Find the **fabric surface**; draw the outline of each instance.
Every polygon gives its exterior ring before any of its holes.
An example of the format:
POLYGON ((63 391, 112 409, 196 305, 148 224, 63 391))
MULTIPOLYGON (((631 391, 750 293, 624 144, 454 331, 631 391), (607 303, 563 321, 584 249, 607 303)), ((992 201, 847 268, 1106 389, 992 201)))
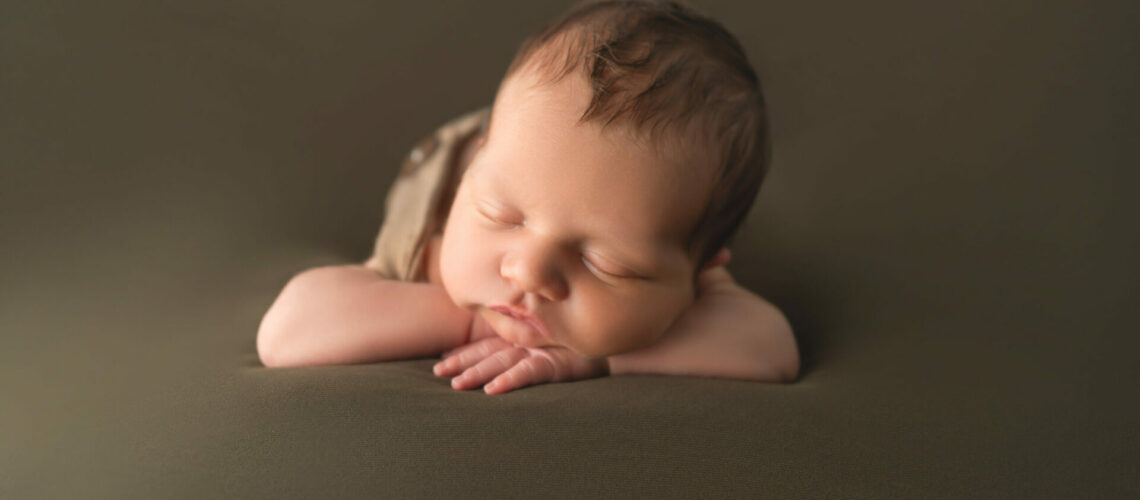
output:
POLYGON ((386 195, 384 218, 372 255, 362 264, 389 279, 407 281, 427 281, 423 252, 433 234, 440 230, 446 215, 444 211, 449 205, 449 197, 453 197, 459 174, 465 166, 458 165, 462 146, 472 135, 485 128, 491 109, 485 108, 453 119, 421 141, 413 148, 404 162, 399 175, 386 195))
POLYGON ((1138 4, 1126 1, 788 2, 692 1, 736 34, 759 71, 770 108, 774 147, 772 171, 733 249, 733 276, 787 312, 805 356, 804 373, 794 385, 772 385, 682 377, 629 376, 533 387, 500 396, 454 391, 430 373, 431 359, 353 366, 265 370, 257 361, 254 339, 259 320, 291 275, 312 266, 363 262, 374 247, 386 192, 403 159, 425 132, 488 101, 522 37, 566 8, 559 2, 250 2, 245 0, 60 2, 0 1, 0 460, 0 498, 445 498, 494 497, 1137 498, 1140 494, 1135 309, 1140 300, 1136 130, 1140 129, 1138 4))

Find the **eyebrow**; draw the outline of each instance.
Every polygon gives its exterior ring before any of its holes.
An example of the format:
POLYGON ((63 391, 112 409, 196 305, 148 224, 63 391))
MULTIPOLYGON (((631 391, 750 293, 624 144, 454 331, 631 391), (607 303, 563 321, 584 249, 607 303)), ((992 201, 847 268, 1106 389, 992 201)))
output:
MULTIPOLYGON (((601 244, 602 256, 613 260, 618 264, 639 275, 647 275, 659 272, 667 265, 668 261, 663 252, 657 251, 653 242, 636 242, 630 243, 628 239, 616 238, 603 238, 587 235, 586 240, 589 245, 591 242, 601 244)), ((489 198, 499 202, 512 201, 509 195, 496 183, 488 182, 482 178, 473 184, 474 190, 475 202, 489 198)), ((512 202, 508 204, 512 208, 516 208, 517 204, 512 202)), ((505 203, 495 203, 501 206, 505 203)))

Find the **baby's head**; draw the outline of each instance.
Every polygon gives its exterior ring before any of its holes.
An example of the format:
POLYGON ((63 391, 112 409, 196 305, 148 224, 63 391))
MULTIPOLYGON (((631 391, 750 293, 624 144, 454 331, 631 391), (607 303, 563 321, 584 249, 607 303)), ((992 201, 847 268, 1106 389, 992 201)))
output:
POLYGON ((510 66, 496 96, 489 125, 460 184, 446 222, 440 256, 441 280, 455 303, 480 315, 505 339, 526 346, 560 345, 589 356, 605 356, 652 345, 693 301, 699 271, 728 261, 726 246, 752 204, 765 172, 768 154, 762 96, 759 83, 737 41, 717 24, 675 4, 651 2, 600 2, 576 8, 527 40, 510 66))

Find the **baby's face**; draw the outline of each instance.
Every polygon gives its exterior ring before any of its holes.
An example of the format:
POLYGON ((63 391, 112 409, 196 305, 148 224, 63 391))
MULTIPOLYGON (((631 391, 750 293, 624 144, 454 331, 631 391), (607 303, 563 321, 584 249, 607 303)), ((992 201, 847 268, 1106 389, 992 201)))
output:
POLYGON ((479 315, 505 340, 529 347, 561 345, 588 356, 606 356, 651 345, 694 300, 693 265, 684 245, 688 230, 693 227, 707 198, 709 182, 660 157, 648 145, 636 143, 624 131, 602 130, 598 124, 577 122, 590 100, 585 78, 573 74, 554 84, 535 85, 534 76, 524 71, 506 81, 497 97, 491 129, 461 181, 446 224, 440 254, 440 274, 443 285, 456 304, 479 315))

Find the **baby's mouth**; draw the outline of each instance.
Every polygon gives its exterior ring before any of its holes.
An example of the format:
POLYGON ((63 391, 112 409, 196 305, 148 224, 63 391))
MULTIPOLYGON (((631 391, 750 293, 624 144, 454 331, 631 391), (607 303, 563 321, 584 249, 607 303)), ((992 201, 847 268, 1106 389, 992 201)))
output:
POLYGON ((530 326, 543 337, 549 341, 553 341, 553 339, 543 322, 538 318, 504 305, 489 306, 491 310, 513 319, 527 324, 530 326))

